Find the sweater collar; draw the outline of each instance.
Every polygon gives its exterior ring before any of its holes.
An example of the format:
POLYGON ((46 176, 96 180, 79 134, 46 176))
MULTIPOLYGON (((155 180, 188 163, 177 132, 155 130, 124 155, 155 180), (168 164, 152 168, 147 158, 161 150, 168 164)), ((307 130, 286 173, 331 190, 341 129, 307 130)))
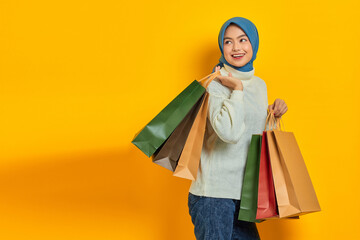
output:
POLYGON ((231 72, 233 77, 234 77, 241 80, 245 80, 245 82, 250 82, 254 75, 255 68, 252 68, 254 69, 248 72, 245 72, 239 71, 226 64, 224 64, 224 67, 220 69, 221 74, 227 76, 228 76, 229 72, 231 72))

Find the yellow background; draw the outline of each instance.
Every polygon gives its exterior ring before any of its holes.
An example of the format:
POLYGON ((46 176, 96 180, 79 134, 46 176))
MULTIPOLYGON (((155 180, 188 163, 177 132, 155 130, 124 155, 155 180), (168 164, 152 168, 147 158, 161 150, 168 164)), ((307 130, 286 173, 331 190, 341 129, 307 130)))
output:
POLYGON ((305 215, 299 220, 268 221, 257 225, 262 239, 292 240, 309 239, 360 239, 358 218, 360 198, 358 183, 360 167, 359 122, 360 53, 359 2, 354 0, 332 1, 323 0, 275 1, 126 1, 12 1, 1 0, 0 6, 0 239, 37 239, 155 239, 195 239, 187 205, 187 195, 190 181, 172 176, 170 171, 156 165, 130 143, 134 135, 192 81, 208 74, 220 56, 216 39, 221 26, 229 17, 240 16, 248 18, 256 24, 260 38, 259 52, 254 63, 255 74, 267 82, 269 105, 277 98, 283 98, 290 108, 283 118, 286 130, 293 131, 299 143, 322 208, 322 212, 305 215))

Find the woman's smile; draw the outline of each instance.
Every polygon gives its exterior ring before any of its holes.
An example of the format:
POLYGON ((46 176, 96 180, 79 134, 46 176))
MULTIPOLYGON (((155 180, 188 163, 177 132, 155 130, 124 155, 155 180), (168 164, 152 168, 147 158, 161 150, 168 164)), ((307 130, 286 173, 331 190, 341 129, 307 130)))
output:
POLYGON ((234 59, 238 60, 243 58, 245 54, 235 54, 231 55, 234 59))

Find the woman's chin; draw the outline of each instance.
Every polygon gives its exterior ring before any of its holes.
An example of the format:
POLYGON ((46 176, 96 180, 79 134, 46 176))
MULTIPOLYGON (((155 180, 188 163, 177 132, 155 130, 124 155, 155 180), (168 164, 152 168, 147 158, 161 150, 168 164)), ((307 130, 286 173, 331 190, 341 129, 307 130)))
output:
POLYGON ((246 62, 244 65, 243 61, 239 61, 231 60, 230 61, 226 59, 228 63, 230 63, 232 66, 237 67, 242 67, 246 65, 246 62))
POLYGON ((238 62, 235 62, 231 63, 231 64, 236 67, 241 67, 245 66, 245 64, 237 63, 238 62))

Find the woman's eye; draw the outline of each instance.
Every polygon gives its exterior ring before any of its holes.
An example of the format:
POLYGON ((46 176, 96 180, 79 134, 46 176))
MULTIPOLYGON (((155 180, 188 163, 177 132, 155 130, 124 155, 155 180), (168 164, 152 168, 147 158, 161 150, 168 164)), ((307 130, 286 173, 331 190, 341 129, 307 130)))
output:
POLYGON ((243 41, 248 41, 245 39, 241 39, 240 41, 245 40, 243 41))
POLYGON ((225 41, 225 44, 231 43, 231 41, 225 41))

